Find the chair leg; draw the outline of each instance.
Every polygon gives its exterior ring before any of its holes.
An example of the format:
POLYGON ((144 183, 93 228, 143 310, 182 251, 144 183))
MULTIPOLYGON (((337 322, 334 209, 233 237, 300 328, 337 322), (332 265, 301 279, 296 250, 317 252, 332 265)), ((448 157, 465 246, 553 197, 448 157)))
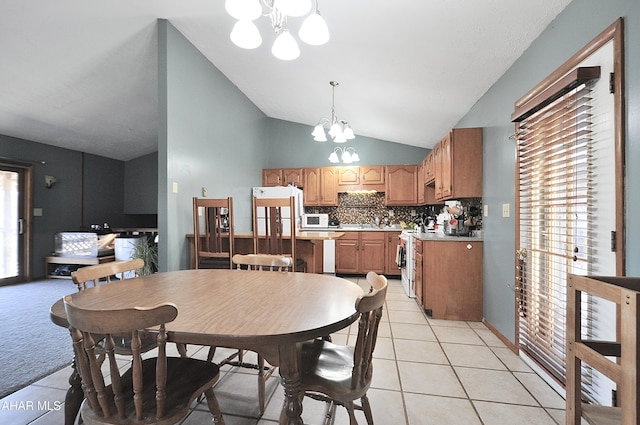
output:
POLYGON ((358 425, 355 415, 354 403, 352 402, 346 402, 345 401, 344 406, 347 410, 349 417, 350 421, 349 424, 352 425, 358 425))
POLYGON ((210 388, 205 391, 205 395, 207 400, 208 407, 213 416, 213 420, 215 425, 225 425, 224 419, 222 416, 219 404, 212 388, 210 388))
POLYGON ((176 343, 176 347, 181 358, 186 358, 187 356, 187 348, 186 344, 182 343, 176 343))
POLYGON ((262 355, 258 354, 258 389, 260 417, 264 414, 265 408, 265 361, 262 355))
POLYGON ((366 420, 368 425, 374 425, 373 417, 369 401, 367 395, 365 394, 361 399, 362 410, 363 410, 366 420))
POLYGON ((215 354, 216 348, 216 346, 210 346, 209 351, 207 357, 207 362, 212 362, 215 354))

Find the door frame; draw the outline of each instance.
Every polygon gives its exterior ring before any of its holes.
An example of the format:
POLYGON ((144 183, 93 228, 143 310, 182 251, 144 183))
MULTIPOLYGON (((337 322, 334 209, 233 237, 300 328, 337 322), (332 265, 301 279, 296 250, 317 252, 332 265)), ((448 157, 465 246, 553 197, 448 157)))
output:
POLYGON ((0 286, 24 282, 32 280, 32 263, 31 259, 32 245, 32 215, 31 215, 33 200, 33 165, 28 163, 21 162, 4 159, 0 159, 0 167, 12 171, 18 172, 22 174, 23 184, 20 203, 21 207, 20 215, 23 220, 23 231, 19 256, 19 267, 18 276, 13 278, 0 279, 0 286))

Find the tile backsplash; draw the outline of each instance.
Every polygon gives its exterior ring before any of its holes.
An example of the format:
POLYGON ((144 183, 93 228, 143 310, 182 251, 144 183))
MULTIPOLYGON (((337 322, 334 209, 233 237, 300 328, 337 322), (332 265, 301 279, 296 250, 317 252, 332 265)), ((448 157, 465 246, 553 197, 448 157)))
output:
MULTIPOLYGON (((358 223, 374 223, 377 216, 383 224, 387 219, 389 224, 397 224, 401 221, 408 223, 413 222, 416 217, 437 215, 442 209, 444 205, 412 206, 385 206, 385 194, 381 192, 375 193, 339 193, 339 207, 306 207, 306 212, 311 213, 328 213, 330 220, 338 219, 340 223, 360 224, 358 223)), ((482 198, 469 198, 467 199, 460 199, 460 203, 465 207, 476 206, 482 211, 482 198)))

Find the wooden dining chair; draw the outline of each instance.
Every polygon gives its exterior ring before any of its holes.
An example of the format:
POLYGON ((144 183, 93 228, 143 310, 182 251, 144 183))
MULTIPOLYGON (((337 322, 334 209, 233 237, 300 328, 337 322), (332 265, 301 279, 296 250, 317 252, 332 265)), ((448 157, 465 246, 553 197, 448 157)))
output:
POLYGON ((142 269, 145 265, 144 260, 139 258, 126 261, 116 261, 83 267, 71 273, 72 280, 77 286, 79 291, 90 287, 97 286, 103 279, 105 283, 110 283, 115 278, 119 280, 123 280, 129 277, 138 277, 138 269, 142 269))
POLYGON ((233 197, 219 199, 201 198, 193 197, 193 206, 194 246, 194 259, 193 264, 195 269, 204 268, 232 268, 231 260, 234 250, 233 197))
MULTIPOLYGON (((279 272, 288 272, 293 262, 292 258, 280 255, 260 254, 235 254, 232 258, 233 263, 238 270, 268 271, 279 272)), ((234 366, 254 369, 258 369, 258 390, 260 415, 264 415, 266 399, 266 382, 273 374, 276 368, 273 366, 267 366, 263 356, 257 353, 257 364, 249 363, 244 361, 244 350, 240 349, 219 363, 220 366, 227 364, 234 366)), ((207 360, 212 361, 217 347, 213 346, 210 348, 207 360)))
POLYGON ((165 325, 177 317, 178 311, 175 305, 169 303, 147 308, 115 309, 84 309, 74 304, 71 296, 66 296, 64 300, 65 310, 71 333, 77 368, 80 374, 85 398, 80 409, 81 419, 87 424, 116 424, 120 425, 135 424, 176 424, 186 417, 193 402, 200 394, 204 393, 215 424, 225 424, 212 386, 219 380, 219 366, 213 363, 191 358, 167 357, 166 352, 167 335, 165 325), (157 327, 157 357, 142 358, 141 346, 141 335, 150 327, 157 327), (128 360, 128 368, 122 374, 121 369, 122 359, 115 354, 115 340, 125 334, 130 337, 132 350, 128 360), (106 342, 108 367, 102 368, 95 350, 95 334, 103 335, 106 342))
POLYGON ((285 198, 258 198, 254 196, 252 201, 253 217, 253 248, 255 254, 261 254, 284 255, 289 256, 293 259, 293 263, 291 267, 291 271, 306 271, 306 262, 302 259, 296 257, 296 218, 291 216, 295 209, 295 197, 285 198))
POLYGON ((301 368, 301 387, 307 397, 343 406, 347 409, 351 425, 357 425, 354 409, 363 410, 368 425, 373 425, 373 419, 367 392, 372 380, 373 373, 372 356, 376 344, 378 327, 381 317, 387 291, 387 278, 370 271, 366 277, 370 287, 369 292, 359 297, 355 304, 356 311, 360 314, 357 337, 355 347, 339 345, 320 339, 302 343, 301 368), (360 399, 360 406, 353 402, 360 399))

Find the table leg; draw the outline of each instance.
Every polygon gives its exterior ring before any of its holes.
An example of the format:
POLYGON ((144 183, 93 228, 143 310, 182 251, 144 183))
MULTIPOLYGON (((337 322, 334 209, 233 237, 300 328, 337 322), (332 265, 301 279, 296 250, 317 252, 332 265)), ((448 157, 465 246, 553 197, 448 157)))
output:
POLYGON ((72 364, 72 373, 69 379, 70 388, 69 388, 65 397, 65 425, 73 425, 80 409, 81 404, 84 398, 84 394, 81 385, 81 378, 76 368, 75 355, 72 364))
POLYGON ((299 353, 295 344, 279 345, 279 370, 284 388, 285 396, 283 407, 279 421, 279 425, 304 425, 301 418, 302 410, 302 402, 303 394, 300 387, 300 364, 299 353))

